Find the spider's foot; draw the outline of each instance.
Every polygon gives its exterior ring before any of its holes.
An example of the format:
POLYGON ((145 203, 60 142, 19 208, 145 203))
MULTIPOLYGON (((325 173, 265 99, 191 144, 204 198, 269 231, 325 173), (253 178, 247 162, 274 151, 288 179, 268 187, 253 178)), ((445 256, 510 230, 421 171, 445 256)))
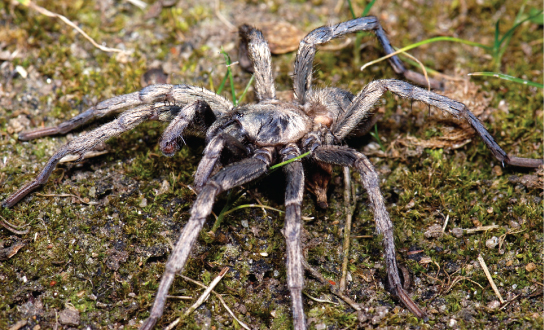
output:
POLYGON ((150 330, 154 327, 158 320, 158 318, 156 317, 149 317, 142 325, 139 329, 140 330, 150 330))
POLYGON ((428 321, 428 317, 426 313, 411 299, 406 291, 399 285, 395 288, 396 293, 399 298, 410 311, 420 319, 421 319, 426 322, 428 321))

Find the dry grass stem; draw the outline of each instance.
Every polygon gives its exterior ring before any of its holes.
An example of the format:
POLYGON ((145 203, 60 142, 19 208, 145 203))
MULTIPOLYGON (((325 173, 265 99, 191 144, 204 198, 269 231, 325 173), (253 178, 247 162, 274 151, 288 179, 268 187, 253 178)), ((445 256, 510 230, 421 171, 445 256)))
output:
POLYGON ((465 229, 464 228, 464 233, 469 234, 482 231, 485 231, 497 229, 500 227, 497 225, 490 225, 488 226, 483 226, 475 228, 465 229))
POLYGON ((481 255, 478 255, 478 260, 480 264, 483 269, 486 276, 491 285, 493 290, 499 299, 499 300, 501 303, 502 304, 506 303, 505 302, 497 288, 484 260, 481 255))
POLYGON ((86 38, 93 46, 105 52, 110 52, 121 53, 126 54, 127 52, 123 50, 115 48, 106 47, 98 44, 94 40, 75 24, 69 20, 69 19, 62 15, 54 13, 44 8, 37 5, 30 1, 20 1, 23 5, 33 9, 42 14, 49 17, 58 18, 71 27, 86 38))
POLYGON ((222 269, 222 270, 219 274, 210 284, 197 300, 184 314, 185 317, 189 315, 205 301, 206 301, 214 287, 219 283, 221 279, 225 276, 229 269, 230 268, 226 267, 222 269))
POLYGON ((346 216, 346 219, 344 227, 343 244, 343 253, 342 274, 341 279, 339 285, 339 291, 344 293, 346 286, 347 268, 348 268, 350 245, 350 240, 352 221, 351 193, 351 178, 350 171, 349 167, 343 167, 344 181, 344 204, 346 216))
MULTIPOLYGON (((246 324, 238 319, 230 309, 227 305, 225 301, 223 300, 222 296, 213 290, 211 290, 211 293, 215 294, 216 296, 220 301, 223 305, 227 311, 243 328, 247 330, 252 330, 246 324)), ((187 281, 197 285, 205 289, 209 288, 206 286, 201 282, 192 279, 183 275, 180 275, 180 277, 187 281)), ((174 324, 177 321, 179 324, 179 318, 170 325, 174 324)), ((224 267, 227 268, 229 267, 224 267)))
POLYGON ((321 299, 317 298, 311 296, 305 292, 302 293, 310 299, 317 302, 322 303, 328 303, 336 305, 338 305, 338 303, 328 300, 321 299))
POLYGON ((46 194, 36 193, 36 196, 45 197, 72 197, 78 199, 82 204, 93 205, 98 205, 98 203, 96 202, 87 202, 79 196, 72 194, 46 194))

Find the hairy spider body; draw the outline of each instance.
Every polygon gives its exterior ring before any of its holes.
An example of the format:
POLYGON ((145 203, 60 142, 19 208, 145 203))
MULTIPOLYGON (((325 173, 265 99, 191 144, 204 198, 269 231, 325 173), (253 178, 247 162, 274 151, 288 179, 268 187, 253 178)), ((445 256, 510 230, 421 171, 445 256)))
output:
MULTIPOLYGON (((198 235, 211 211, 217 194, 265 175, 272 164, 292 159, 306 152, 312 152, 306 163, 321 173, 321 179, 313 184, 322 190, 327 184, 331 165, 349 166, 360 173, 362 184, 368 192, 378 231, 383 237, 388 279, 393 292, 419 319, 427 316, 412 300, 402 286, 396 262, 393 229, 379 186, 378 176, 369 160, 361 153, 340 144, 353 130, 370 121, 374 105, 385 92, 389 91, 402 97, 420 101, 468 121, 481 137, 497 159, 504 163, 535 168, 543 161, 508 156, 497 144, 478 119, 461 103, 402 81, 391 79, 373 81, 356 95, 338 88, 312 89, 312 67, 317 45, 349 33, 365 30, 373 31, 388 54, 393 50, 375 17, 365 17, 314 30, 301 41, 294 67, 295 102, 285 102, 276 100, 270 51, 260 31, 247 27, 241 29, 255 73, 257 103, 235 107, 226 99, 207 90, 187 85, 152 85, 138 92, 120 96, 104 101, 59 126, 23 133, 19 138, 26 140, 53 134, 65 133, 93 119, 124 110, 115 120, 73 140, 54 154, 39 175, 5 200, 2 205, 9 208, 46 181, 61 158, 70 154, 82 155, 100 142, 127 131, 148 120, 159 120, 169 122, 160 140, 160 147, 165 155, 172 156, 180 147, 182 136, 188 134, 205 136, 207 145, 195 175, 194 187, 199 194, 191 210, 191 215, 168 261, 149 317, 140 329, 151 329, 162 315, 168 291, 176 273, 182 271, 198 235), (227 149, 233 153, 235 161, 211 175, 219 167, 222 152, 227 149)), ((301 242, 301 208, 305 177, 302 161, 298 160, 283 166, 287 182, 285 197, 285 225, 283 233, 287 243, 287 282, 291 294, 294 329, 306 329, 302 300, 303 276, 303 260, 301 242)), ((411 80, 421 83, 424 77, 405 69, 397 57, 393 56, 390 61, 396 71, 411 80)), ((440 87, 439 82, 433 81, 433 87, 440 87)))

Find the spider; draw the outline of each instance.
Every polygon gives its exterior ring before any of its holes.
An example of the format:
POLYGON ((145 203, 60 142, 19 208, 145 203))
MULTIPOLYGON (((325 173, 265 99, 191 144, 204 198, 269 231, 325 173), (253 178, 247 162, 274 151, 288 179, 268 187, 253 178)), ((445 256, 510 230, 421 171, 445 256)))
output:
MULTIPOLYGON (((284 235, 287 243, 287 282, 291 297, 294 328, 298 330, 306 328, 302 296, 304 283, 301 235, 301 207, 306 174, 304 165, 330 166, 334 165, 354 168, 360 175, 362 184, 368 193, 378 232, 383 235, 384 254, 388 278, 391 290, 413 314, 422 319, 427 315, 410 297, 402 286, 395 255, 393 227, 379 187, 378 175, 368 158, 364 154, 341 144, 352 131, 370 122, 374 105, 387 90, 402 97, 423 102, 469 122, 500 162, 516 166, 538 167, 543 161, 509 156, 500 147, 478 119, 461 103, 400 80, 386 79, 373 81, 356 95, 335 87, 312 88, 312 68, 317 46, 349 33, 368 30, 374 32, 386 53, 394 52, 377 18, 369 16, 315 29, 300 42, 294 65, 294 102, 277 101, 272 71, 270 51, 261 31, 244 25, 240 31, 243 42, 247 42, 247 51, 255 73, 255 91, 257 103, 233 107, 230 101, 208 90, 188 85, 155 84, 147 87, 138 92, 114 97, 102 102, 56 127, 40 129, 19 134, 22 141, 54 134, 63 134, 92 120, 123 110, 118 118, 69 142, 54 154, 36 178, 8 197, 3 203, 3 207, 11 207, 35 189, 44 184, 59 161, 66 155, 78 155, 81 159, 84 153, 99 143, 127 131, 148 120, 161 120, 169 123, 160 140, 160 148, 165 155, 171 156, 180 149, 183 135, 190 134, 204 136, 207 144, 195 175, 194 188, 199 194, 191 210, 191 216, 184 228, 166 265, 150 315, 140 329, 152 329, 163 313, 168 291, 176 274, 182 271, 192 248, 219 194, 263 176, 273 164, 290 161, 283 168, 286 179, 284 235), (299 156, 309 152, 309 156, 301 160, 299 156), (224 154, 229 155, 223 167, 224 154)), ((392 56, 390 62, 396 72, 417 83, 423 83, 423 76, 406 69, 397 57, 392 56)), ((440 87, 440 83, 433 81, 433 87, 440 87)), ((322 188, 326 182, 316 184, 322 188)))

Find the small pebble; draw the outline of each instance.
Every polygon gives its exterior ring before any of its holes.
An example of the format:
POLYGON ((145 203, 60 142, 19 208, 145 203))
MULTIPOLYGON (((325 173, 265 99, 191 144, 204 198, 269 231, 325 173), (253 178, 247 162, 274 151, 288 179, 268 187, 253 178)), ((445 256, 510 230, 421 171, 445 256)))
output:
POLYGON ((493 249, 498 245, 499 241, 499 239, 495 236, 494 236, 486 241, 486 245, 489 249, 493 249))
POLYGON ((449 323, 448 321, 448 326, 452 328, 456 326, 457 325, 457 321, 454 319, 450 319, 449 323))
POLYGON ((437 224, 435 225, 433 225, 430 227, 428 229, 424 234, 425 237, 428 238, 438 238, 442 236, 443 234, 442 226, 437 224))
POLYGON ((452 230, 452 234, 457 238, 461 238, 463 235, 463 229, 461 228, 453 228, 452 230))
POLYGON ((537 267, 536 266, 533 262, 531 262, 527 264, 525 268, 526 270, 526 271, 530 272, 534 271, 537 267))
POLYGON ((142 199, 139 205, 142 209, 143 208, 147 206, 147 200, 146 198, 142 198, 142 199))
POLYGON ((490 310, 494 310, 500 307, 500 302, 496 300, 492 300, 494 301, 489 302, 487 306, 487 308, 492 309, 490 310))

